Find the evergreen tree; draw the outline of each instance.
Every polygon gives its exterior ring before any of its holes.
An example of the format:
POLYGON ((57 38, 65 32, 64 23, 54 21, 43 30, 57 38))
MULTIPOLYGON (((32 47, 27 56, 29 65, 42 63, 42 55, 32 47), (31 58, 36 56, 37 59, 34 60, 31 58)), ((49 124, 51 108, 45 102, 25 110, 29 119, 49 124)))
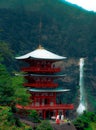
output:
POLYGON ((31 127, 24 124, 20 122, 20 120, 14 116, 14 114, 12 112, 10 107, 4 107, 6 106, 1 107, 0 105, 0 130, 32 130, 32 128, 31 127))
MULTIPOLYGON (((6 53, 4 52, 5 51, 1 52, 2 49, 0 49, 0 104, 3 105, 12 105, 18 103, 26 105, 28 103, 30 95, 31 94, 27 93, 27 91, 23 86, 23 84, 24 80, 22 76, 14 76, 8 72, 7 68, 4 64, 4 59, 5 57, 3 53, 6 53)), ((6 46, 7 50, 10 50, 7 48, 6 46)), ((6 56, 7 58, 7 55, 6 56)))
MULTIPOLYGON (((7 70, 6 71, 6 67, 1 63, 0 64, 0 104, 3 105, 10 105, 11 102, 13 102, 14 93, 15 93, 14 89, 11 82, 11 77, 7 70)), ((0 59, 2 59, 1 57, 0 59)))
POLYGON ((42 121, 40 125, 37 126, 36 130, 53 130, 52 126, 51 125, 48 121, 42 121))
POLYGON ((26 105, 30 102, 29 97, 30 99, 30 95, 26 88, 25 89, 23 85, 24 81, 24 78, 21 76, 15 76, 13 77, 12 78, 12 87, 13 87, 15 92, 14 95, 14 102, 22 105, 26 105))

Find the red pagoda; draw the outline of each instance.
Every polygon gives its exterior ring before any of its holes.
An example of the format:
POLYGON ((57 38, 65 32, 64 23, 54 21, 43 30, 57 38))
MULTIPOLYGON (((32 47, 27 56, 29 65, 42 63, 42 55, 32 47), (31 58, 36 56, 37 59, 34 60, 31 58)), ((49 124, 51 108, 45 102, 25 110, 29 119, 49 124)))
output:
POLYGON ((25 77, 27 82, 25 84, 24 82, 24 87, 28 87, 28 91, 31 93, 31 97, 30 98, 32 101, 32 103, 27 106, 24 107, 24 106, 17 105, 18 108, 21 109, 36 110, 40 116, 42 116, 43 119, 50 118, 53 116, 55 116, 55 117, 60 113, 65 114, 66 109, 67 110, 71 110, 74 108, 73 104, 57 104, 56 99, 56 94, 59 93, 69 91, 68 89, 63 89, 59 87, 58 83, 55 82, 55 79, 57 79, 65 76, 57 73, 61 71, 60 66, 59 68, 55 66, 55 62, 57 62, 66 59, 66 57, 63 57, 55 54, 51 52, 46 50, 40 45, 39 45, 38 49, 35 50, 29 53, 19 57, 16 57, 16 59, 21 60, 27 63, 29 65, 26 67, 22 67, 21 70, 27 74, 23 77, 25 77))

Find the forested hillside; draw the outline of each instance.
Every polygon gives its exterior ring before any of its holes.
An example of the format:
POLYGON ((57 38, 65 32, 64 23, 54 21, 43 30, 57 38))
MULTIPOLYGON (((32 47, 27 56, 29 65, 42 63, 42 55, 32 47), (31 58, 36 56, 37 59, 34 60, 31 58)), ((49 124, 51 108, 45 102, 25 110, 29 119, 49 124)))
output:
POLYGON ((64 55, 76 57, 84 56, 85 57, 91 57, 95 56, 96 44, 96 39, 95 41, 96 33, 95 34, 96 27, 96 23, 95 25, 96 18, 96 14, 94 13, 85 11, 72 6, 66 3, 61 2, 57 0, 28 0, 30 1, 23 0, 22 2, 14 0, 14 2, 11 0, 8 3, 3 1, 4 2, 1 1, 2 8, 0 8, 0 40, 9 43, 12 49, 13 50, 14 50, 16 55, 21 54, 23 54, 30 51, 36 47, 39 43, 46 47, 47 48, 54 51, 55 53, 58 49, 59 54, 64 55), (41 33, 40 30, 40 21, 42 25, 41 29, 41 33), (58 46, 59 45, 60 50, 58 46))
POLYGON ((20 55, 24 54, 31 51, 36 48, 40 44, 46 48, 47 49, 58 54, 69 57, 65 67, 61 67, 66 71, 67 75, 66 82, 64 79, 62 84, 67 87, 72 89, 71 94, 71 96, 65 95, 60 95, 66 97, 64 101, 65 102, 73 102, 77 103, 78 93, 79 95, 78 89, 79 65, 78 67, 80 57, 86 57, 85 77, 86 79, 86 90, 89 90, 87 98, 90 106, 94 105, 93 106, 92 110, 96 110, 96 104, 94 101, 96 98, 96 94, 91 94, 96 91, 96 86, 95 88, 96 80, 96 72, 95 74, 96 66, 96 13, 86 11, 68 4, 69 3, 63 2, 59 0, 21 0, 23 1, 17 0, 1 0, 0 3, 0 54, 2 54, 4 58, 3 62, 7 67, 9 71, 16 70, 17 70, 18 66, 16 62, 14 57, 20 55), (9 48, 7 48, 6 44, 7 44, 9 48), (75 94, 73 96, 73 90, 75 94))

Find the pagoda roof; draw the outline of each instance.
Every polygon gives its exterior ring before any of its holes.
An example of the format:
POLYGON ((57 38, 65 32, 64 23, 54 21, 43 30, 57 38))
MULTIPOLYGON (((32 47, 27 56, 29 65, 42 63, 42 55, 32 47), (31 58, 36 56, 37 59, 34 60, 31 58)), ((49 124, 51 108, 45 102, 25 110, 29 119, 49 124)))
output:
POLYGON ((66 76, 66 74, 57 74, 53 75, 49 74, 21 74, 15 73, 15 76, 26 76, 39 77, 54 77, 55 78, 60 77, 61 78, 66 76))
POLYGON ((66 59, 66 57, 60 56, 45 49, 40 45, 39 46, 36 50, 35 50, 31 52, 21 56, 17 57, 16 58, 16 59, 20 59, 21 60, 30 58, 37 59, 43 59, 56 60, 61 60, 66 59))
POLYGON ((65 92, 70 91, 70 89, 66 89, 58 88, 53 88, 49 89, 51 88, 43 89, 32 88, 28 90, 31 92, 65 92))
POLYGON ((65 74, 58 75, 56 74, 57 75, 53 75, 45 74, 47 75, 41 74, 25 74, 25 76, 29 76, 40 77, 65 77, 67 75, 65 74))

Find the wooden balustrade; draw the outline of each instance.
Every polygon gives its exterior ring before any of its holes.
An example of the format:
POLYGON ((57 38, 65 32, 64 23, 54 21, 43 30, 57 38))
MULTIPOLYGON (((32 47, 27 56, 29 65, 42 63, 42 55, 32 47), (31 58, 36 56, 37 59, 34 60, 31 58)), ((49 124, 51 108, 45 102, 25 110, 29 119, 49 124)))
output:
POLYGON ((58 110, 62 109, 63 110, 70 110, 74 109, 74 105, 72 104, 55 104, 51 105, 39 105, 37 106, 33 105, 25 106, 17 105, 15 106, 19 109, 25 109, 30 110, 28 109, 32 110, 34 109, 37 110, 44 110, 42 109, 47 110, 47 109, 52 110, 56 110, 54 109, 58 110))
POLYGON ((26 72, 33 72, 40 73, 38 72, 43 73, 48 73, 46 72, 53 73, 60 72, 62 70, 59 68, 47 68, 33 67, 25 67, 21 68, 21 71, 26 72))
POLYGON ((47 87, 57 87, 59 85, 56 83, 25 83, 22 85, 30 87, 36 87, 37 88, 42 87, 46 88, 47 87))

